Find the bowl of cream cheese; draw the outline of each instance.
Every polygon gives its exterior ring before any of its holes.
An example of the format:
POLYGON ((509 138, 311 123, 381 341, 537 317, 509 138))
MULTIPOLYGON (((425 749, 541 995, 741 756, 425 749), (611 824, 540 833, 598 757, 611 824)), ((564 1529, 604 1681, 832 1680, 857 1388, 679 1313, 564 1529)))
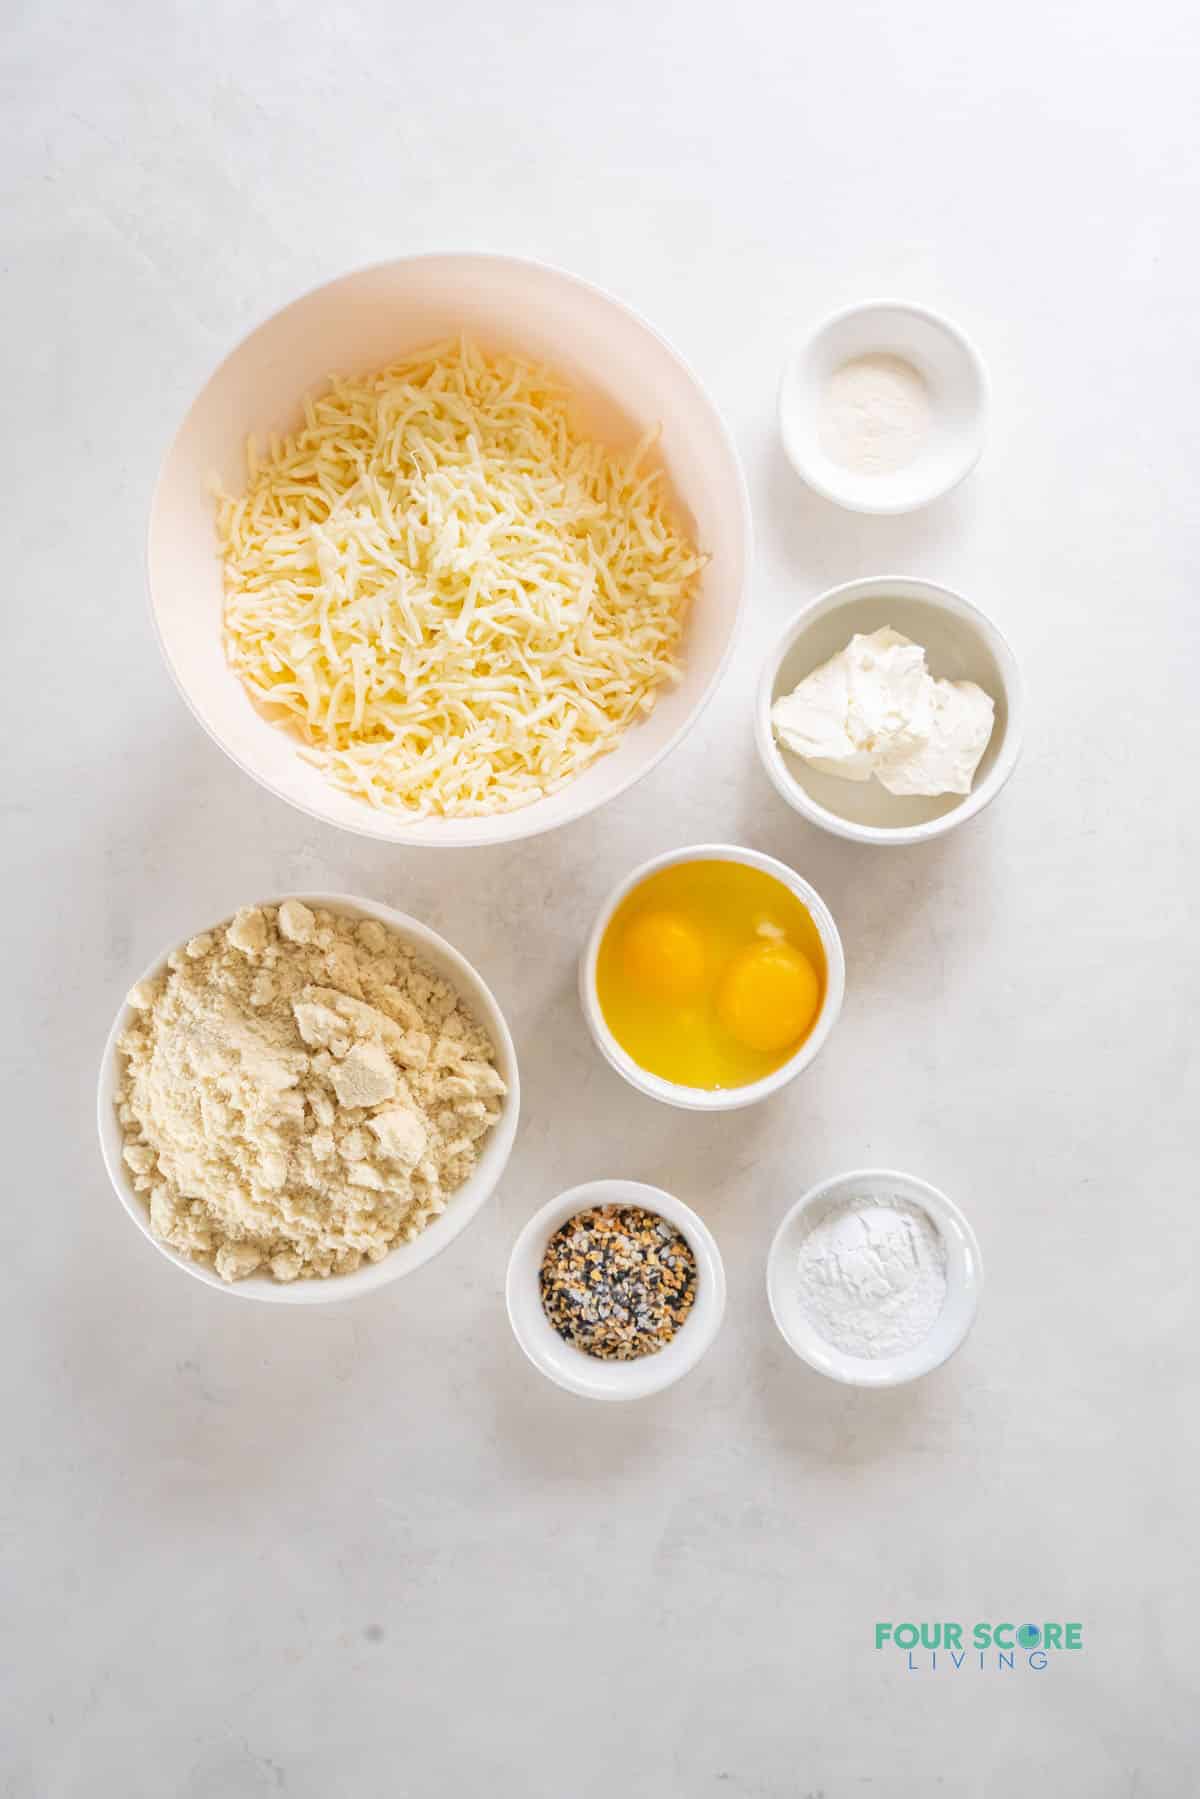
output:
POLYGON ((780 795, 811 823, 856 842, 890 845, 917 844, 940 836, 981 811, 1000 791, 1017 765, 1024 721, 1023 683, 1013 651, 992 621, 958 593, 922 579, 888 575, 856 580, 826 591, 793 620, 766 660, 756 698, 756 743, 764 768, 780 795))

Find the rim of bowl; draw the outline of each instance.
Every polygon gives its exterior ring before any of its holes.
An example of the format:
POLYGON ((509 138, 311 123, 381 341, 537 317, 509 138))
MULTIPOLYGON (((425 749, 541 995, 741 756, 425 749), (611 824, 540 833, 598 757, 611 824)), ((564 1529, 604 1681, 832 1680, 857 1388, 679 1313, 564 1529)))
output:
POLYGON ((876 516, 899 515, 917 511, 950 493, 975 469, 983 453, 990 402, 990 384, 984 359, 969 335, 947 316, 921 303, 886 297, 850 304, 824 317, 817 324, 795 335, 790 343, 779 382, 777 404, 780 433, 789 460, 795 472, 816 494, 846 510, 876 516), (790 428, 786 397, 790 375, 798 359, 812 351, 822 337, 850 318, 885 310, 902 312, 921 319, 946 335, 959 349, 974 376, 977 392, 970 434, 962 439, 964 454, 947 477, 926 487, 916 498, 901 502, 865 499, 859 491, 841 490, 821 479, 811 469, 795 441, 790 428))
MULTIPOLYGON (((461 995, 477 1007, 493 1038, 508 1087, 501 1116, 486 1141, 484 1154, 493 1147, 494 1166, 477 1192, 455 1213, 456 1194, 447 1202, 447 1209, 411 1244, 399 1246, 378 1263, 365 1263, 352 1273, 284 1284, 256 1274, 240 1281, 225 1282, 212 1268, 192 1260, 159 1240, 150 1229, 148 1208, 130 1185, 121 1157, 120 1129, 113 1102, 116 1080, 117 1040, 131 1012, 123 998, 105 1041, 97 1089, 97 1123, 102 1160, 115 1194, 144 1237, 166 1260, 207 1287, 237 1298, 267 1303, 307 1305, 345 1301, 373 1291, 411 1274, 443 1252, 468 1226, 494 1194, 504 1174, 515 1140, 520 1114, 520 1079, 515 1047, 504 1014, 485 980, 459 950, 424 923, 383 903, 344 893, 288 893, 245 903, 258 906, 278 906, 290 897, 314 908, 375 918, 446 961, 462 981, 461 995), (414 1251, 400 1266, 389 1266, 402 1248, 414 1251), (445 1220, 447 1228, 427 1241, 445 1220)), ((126 985, 126 991, 161 970, 168 956, 200 931, 214 929, 211 921, 174 940, 126 985)))
POLYGON ((862 1168, 832 1176, 808 1189, 786 1212, 772 1239, 766 1262, 767 1301, 777 1329, 792 1352, 815 1371, 843 1384, 873 1388, 899 1387, 942 1366, 959 1350, 975 1321, 983 1280, 982 1258, 974 1228, 959 1206, 945 1193, 919 1177, 891 1168, 862 1168), (915 1203, 927 1212, 948 1245, 947 1296, 937 1323, 921 1343, 897 1356, 874 1359, 854 1357, 826 1342, 810 1325, 800 1334, 784 1323, 776 1296, 786 1243, 799 1216, 824 1200, 844 1195, 864 1184, 889 1187, 895 1196, 915 1203), (959 1314, 945 1329, 939 1329, 954 1302, 959 1314))
POLYGON ((691 1372, 713 1344, 723 1320, 726 1301, 726 1279, 722 1257, 712 1232, 689 1206, 667 1191, 644 1183, 620 1179, 600 1179, 566 1189, 537 1210, 519 1233, 510 1255, 505 1284, 506 1309, 515 1338, 526 1357, 541 1374, 567 1392, 602 1402, 634 1400, 665 1390, 691 1372), (697 1262, 697 1292, 690 1316, 668 1345, 656 1353, 628 1362, 608 1361, 588 1356, 558 1336, 542 1308, 538 1277, 546 1245, 555 1230, 577 1212, 589 1206, 636 1204, 667 1219, 685 1236, 697 1262))
MULTIPOLYGON (((377 259, 310 286, 258 320, 210 368, 167 443, 155 474, 143 544, 143 586, 154 638, 163 661, 184 704, 210 740, 246 776, 286 804, 324 825, 401 847, 468 849, 490 847, 496 842, 518 842, 562 828, 622 797, 677 749, 712 701, 730 666, 746 623, 754 552, 753 515, 745 474, 735 440, 707 386, 671 341, 640 312, 603 287, 545 260, 492 251, 430 250, 407 256, 377 259), (442 845, 387 829, 367 804, 353 824, 334 819, 275 785, 221 740, 195 705, 169 653, 157 618, 150 572, 151 535, 168 461, 194 410, 212 382, 246 343, 292 308, 337 285, 400 264, 438 261, 465 263, 484 261, 539 271, 590 293, 624 314, 651 337, 693 385, 707 409, 730 465, 731 487, 739 515, 742 571, 728 642, 704 690, 672 736, 649 760, 637 767, 619 787, 601 799, 569 808, 556 822, 529 823, 527 828, 494 840, 483 834, 471 842, 442 845)), ((537 802, 516 813, 522 821, 536 819, 537 802)))
POLYGON ((764 663, 755 700, 755 739, 761 763, 780 796, 797 812, 826 831, 854 842, 892 847, 926 842, 946 834, 980 812, 1000 793, 1017 766, 1023 746, 1026 701, 1024 683, 1016 657, 1003 633, 985 613, 955 590, 918 576, 892 574, 862 577, 827 589, 806 605, 775 642, 764 663), (993 656, 1001 675, 1007 718, 996 762, 982 781, 951 810, 923 823, 891 827, 868 825, 849 820, 819 804, 791 774, 774 739, 770 716, 779 669, 792 648, 817 619, 853 600, 888 597, 886 590, 908 588, 907 597, 925 601, 975 628, 993 656))
POLYGON ((600 909, 580 960, 579 979, 581 1006, 594 1042, 611 1067, 641 1093, 680 1109, 711 1112, 737 1110, 769 1098, 797 1077, 815 1058, 828 1039, 840 1013, 845 991, 845 957, 840 935, 829 907, 808 881, 789 866, 764 853, 737 844, 699 844, 663 853, 638 866, 612 890, 600 909), (630 892, 660 869, 689 861, 730 860, 761 870, 783 884, 807 908, 819 933, 826 960, 825 996, 815 1025, 793 1056, 762 1079, 727 1089, 702 1089, 671 1082, 640 1067, 610 1031, 596 993, 596 967, 600 943, 616 909, 630 892))

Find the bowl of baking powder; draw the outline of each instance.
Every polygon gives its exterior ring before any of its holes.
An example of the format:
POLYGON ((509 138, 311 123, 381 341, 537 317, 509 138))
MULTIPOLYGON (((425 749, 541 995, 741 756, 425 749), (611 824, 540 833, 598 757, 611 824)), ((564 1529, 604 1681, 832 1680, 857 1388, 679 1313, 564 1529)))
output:
POLYGON ((982 1278, 981 1256, 974 1231, 957 1205, 930 1184, 900 1171, 868 1168, 839 1175, 808 1190, 786 1214, 773 1240, 767 1263, 767 1296, 777 1327, 792 1351, 817 1371, 843 1383, 871 1387, 897 1386, 939 1367, 961 1346, 975 1317, 982 1278))

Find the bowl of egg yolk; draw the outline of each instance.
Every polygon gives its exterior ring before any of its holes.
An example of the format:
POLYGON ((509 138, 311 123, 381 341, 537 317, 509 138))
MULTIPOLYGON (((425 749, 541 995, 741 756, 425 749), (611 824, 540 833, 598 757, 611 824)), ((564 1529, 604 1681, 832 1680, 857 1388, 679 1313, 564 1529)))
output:
POLYGON ((843 947, 831 913, 811 885, 785 865, 756 851, 731 845, 701 845, 663 854, 637 869, 608 896, 590 936, 580 966, 581 1001, 594 1041, 611 1066, 641 1092, 678 1107, 700 1111, 730 1110, 755 1103, 778 1091, 816 1057, 841 1011, 845 974, 843 947))

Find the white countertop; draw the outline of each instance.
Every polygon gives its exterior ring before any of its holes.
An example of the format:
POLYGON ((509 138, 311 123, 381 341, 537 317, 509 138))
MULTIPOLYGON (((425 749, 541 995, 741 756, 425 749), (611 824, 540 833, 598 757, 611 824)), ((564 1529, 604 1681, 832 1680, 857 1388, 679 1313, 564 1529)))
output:
POLYGON ((0 1789, 8 1799, 325 1799, 389 1794, 414 1799, 957 1799, 1025 1792, 1065 1799, 1180 1799, 1193 1791, 1197 1465, 1196 818, 1200 420, 1195 106, 1200 24, 1185 0, 975 9, 942 0, 832 7, 643 5, 208 6, 137 0, 125 7, 25 8, 3 28, 16 63, 4 110, 7 619, 18 657, 6 690, 5 917, 6 1409, 0 1789), (158 456, 210 365, 263 315, 299 291, 364 260, 446 246, 544 256, 616 290, 669 334, 706 379, 743 452, 759 536, 751 625, 717 700, 688 743, 629 797, 561 834, 493 853, 395 851, 319 827, 254 787, 199 733, 160 665, 144 608, 141 543, 158 456), (527 1114, 503 1191, 443 1259, 360 1305, 295 1311, 236 1304, 178 1276, 129 1226, 103 1177, 91 1117, 97 1052, 128 977, 186 921, 285 888, 357 890, 417 912, 477 962, 510 1012, 522 1059, 527 1114), (939 846, 875 854, 810 830, 773 795, 752 751, 749 704, 760 655, 794 608, 832 582, 881 570, 942 578, 993 612, 1025 665, 1032 707, 1024 765, 993 809, 939 846), (805 872, 839 919, 850 968, 845 1014, 819 1063, 770 1107, 716 1119, 672 1113, 632 1094, 594 1053, 576 1009, 574 957, 595 905, 622 870, 662 847, 716 837, 751 842, 805 872), (563 1185, 614 1173, 665 1185, 702 1211, 725 1251, 731 1294, 723 1335, 694 1377, 640 1407, 596 1408, 552 1388, 521 1359, 501 1304, 507 1248, 535 1206, 563 1185), (956 1196, 979 1230, 987 1276, 979 1323, 957 1360, 906 1391, 851 1392, 806 1372, 779 1340, 764 1304, 763 1261, 776 1221, 804 1184, 866 1162, 906 1167, 956 1196), (773 394, 788 333, 841 303, 892 291, 947 311, 979 342, 994 383, 990 444, 968 485, 924 515, 880 520, 839 514, 798 485, 776 439, 773 394), (1046 1667, 919 1669, 873 1646, 876 1620, 1081 1621, 1084 1646, 1046 1667))

